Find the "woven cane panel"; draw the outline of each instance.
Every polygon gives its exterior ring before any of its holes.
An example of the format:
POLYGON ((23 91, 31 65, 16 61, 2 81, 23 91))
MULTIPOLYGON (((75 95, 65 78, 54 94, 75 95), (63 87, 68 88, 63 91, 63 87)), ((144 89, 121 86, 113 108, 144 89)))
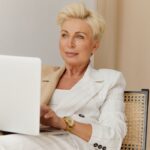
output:
POLYGON ((125 111, 127 119, 127 125, 128 129, 127 134, 123 142, 121 150, 143 150, 144 140, 144 117, 145 111, 144 113, 145 105, 145 95, 141 93, 125 93, 124 99, 125 103, 125 111))

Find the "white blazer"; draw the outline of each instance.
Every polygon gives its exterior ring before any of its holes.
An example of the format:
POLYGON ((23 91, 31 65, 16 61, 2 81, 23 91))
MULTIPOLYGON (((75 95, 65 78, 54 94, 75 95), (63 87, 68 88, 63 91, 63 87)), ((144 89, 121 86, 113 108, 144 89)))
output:
POLYGON ((66 102, 62 100, 57 109, 64 110, 58 115, 63 116, 72 116, 74 120, 84 123, 88 123, 92 125, 92 135, 89 141, 89 143, 95 150, 100 148, 104 150, 120 150, 122 142, 127 130, 125 121, 124 106, 124 97, 125 81, 121 73, 117 71, 109 69, 102 69, 96 70, 89 65, 82 79, 72 88, 69 90, 71 91, 69 97, 68 95, 64 98, 66 102))
MULTIPOLYGON (((127 130, 126 127, 124 111, 124 97, 123 97, 125 86, 125 80, 120 72, 108 69, 103 69, 95 70, 89 65, 82 79, 70 89, 69 95, 63 97, 64 100, 59 103, 57 110, 60 110, 58 115, 63 116, 72 116, 74 120, 85 123, 88 123, 92 125, 92 135, 88 143, 70 133, 69 135, 76 140, 73 141, 80 141, 75 145, 79 144, 76 148, 72 147, 74 144, 69 144, 70 146, 69 150, 73 149, 88 150, 86 149, 93 150, 120 150, 122 142, 127 130), (87 147, 83 148, 83 144, 88 145, 87 147)), ((64 67, 60 68, 53 68, 48 66, 43 68, 42 77, 41 99, 41 103, 53 105, 53 101, 49 101, 53 98, 53 93, 60 78, 65 69, 64 67)), ((59 143, 60 139, 57 135, 55 138, 59 145, 65 146, 66 141, 59 143)), ((51 149, 53 149, 53 144, 51 144, 51 149)), ((60 146, 58 150, 62 149, 60 146)))

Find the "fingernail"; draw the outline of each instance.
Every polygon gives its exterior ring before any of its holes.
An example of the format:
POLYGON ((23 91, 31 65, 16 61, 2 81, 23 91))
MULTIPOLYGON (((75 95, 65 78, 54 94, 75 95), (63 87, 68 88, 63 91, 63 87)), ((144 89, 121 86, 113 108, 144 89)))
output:
POLYGON ((49 115, 46 115, 43 117, 48 118, 49 118, 49 115))

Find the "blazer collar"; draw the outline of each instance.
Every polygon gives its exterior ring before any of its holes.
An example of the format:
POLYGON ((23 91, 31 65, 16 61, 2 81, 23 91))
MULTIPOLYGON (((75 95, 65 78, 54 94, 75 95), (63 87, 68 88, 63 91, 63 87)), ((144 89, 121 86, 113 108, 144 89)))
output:
POLYGON ((103 83, 104 80, 103 79, 98 72, 98 71, 92 68, 91 64, 89 64, 85 73, 81 80, 77 83, 70 89, 70 93, 64 98, 63 97, 64 101, 61 101, 61 102, 58 107, 58 110, 61 110, 61 114, 62 116, 65 115, 71 116, 76 112, 87 104, 102 88, 104 84, 103 83), (63 109, 63 113, 62 111, 63 109), (66 103, 68 104, 65 104, 66 103))
MULTIPOLYGON (((100 82, 104 81, 104 77, 99 73, 99 71, 94 69, 91 62, 90 62, 82 78, 83 80, 86 79, 90 79, 91 81, 100 82)), ((65 65, 62 66, 56 71, 51 74, 48 75, 43 78, 43 80, 50 81, 55 82, 53 81, 58 82, 63 73, 64 73, 65 69, 65 65)))
POLYGON ((101 75, 99 70, 94 69, 91 62, 90 62, 84 74, 83 78, 88 79, 94 82, 95 81, 96 82, 100 82, 104 81, 104 77, 101 75))

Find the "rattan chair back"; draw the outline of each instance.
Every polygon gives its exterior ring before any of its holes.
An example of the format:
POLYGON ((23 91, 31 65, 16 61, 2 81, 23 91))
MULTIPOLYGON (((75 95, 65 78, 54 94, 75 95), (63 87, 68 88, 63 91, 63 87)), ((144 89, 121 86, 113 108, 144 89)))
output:
POLYGON ((125 91, 124 98, 125 104, 125 108, 126 120, 128 129, 127 134, 124 140, 122 145, 121 150, 146 150, 146 140, 147 136, 148 110, 149 91, 150 90, 144 89, 140 91, 125 91))

